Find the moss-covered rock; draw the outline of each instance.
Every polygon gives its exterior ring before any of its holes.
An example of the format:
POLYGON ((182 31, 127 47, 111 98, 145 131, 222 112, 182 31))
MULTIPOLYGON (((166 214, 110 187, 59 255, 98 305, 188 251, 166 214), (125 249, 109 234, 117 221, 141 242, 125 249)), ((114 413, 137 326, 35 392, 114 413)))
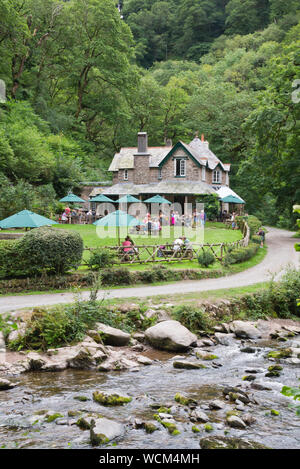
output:
POLYGON ((154 414, 153 416, 155 420, 156 420, 167 429, 170 434, 174 436, 180 433, 175 423, 165 420, 161 419, 159 415, 158 414, 154 414))
POLYGON ((106 418, 99 418, 101 419, 92 420, 90 428, 90 441, 93 446, 97 446, 105 444, 114 439, 120 437, 124 433, 125 429, 123 425, 117 422, 110 420, 106 418))
POLYGON ((215 436, 213 437, 208 437, 200 439, 200 445, 201 449, 269 449, 269 448, 259 443, 253 441, 240 439, 240 438, 225 437, 219 436, 215 436))
POLYGON ((68 413, 68 417, 75 417, 81 415, 82 413, 81 411, 73 410, 69 410, 68 413))
POLYGON ((256 378, 256 376, 252 375, 247 375, 243 377, 242 380, 245 381, 254 381, 256 378))
POLYGON ((212 424, 208 423, 207 422, 204 426, 204 430, 209 433, 213 431, 213 427, 212 424))
POLYGON ((150 434, 157 430, 158 430, 158 428, 154 423, 150 422, 144 422, 143 425, 144 430, 145 428, 146 433, 149 433, 150 434))
POLYGON ((273 358, 277 359, 286 358, 292 357, 292 350, 290 349, 282 349, 280 350, 274 351, 270 351, 267 356, 269 358, 273 358))
POLYGON ((276 371, 282 371, 283 369, 284 368, 280 365, 276 364, 276 365, 269 366, 268 369, 269 372, 276 371))
POLYGON ((194 425, 193 427, 192 425, 192 429, 193 433, 197 433, 201 431, 200 430, 197 426, 194 425))
POLYGON ((179 393, 176 393, 175 398, 174 398, 176 402, 185 406, 188 406, 192 404, 193 405, 198 403, 194 400, 190 398, 188 398, 184 396, 179 393))
POLYGON ((93 400, 96 402, 105 406, 117 406, 122 405, 128 403, 132 401, 132 398, 127 396, 122 396, 116 393, 112 394, 107 394, 109 393, 95 391, 93 394, 93 400))
POLYGON ((54 421, 58 418, 62 418, 63 416, 62 414, 58 413, 53 413, 55 414, 48 415, 46 416, 45 421, 48 423, 50 423, 54 421))
POLYGON ((280 376, 280 372, 275 370, 274 371, 270 371, 265 374, 266 377, 278 377, 280 376))
POLYGON ((89 397, 78 395, 80 396, 75 396, 72 398, 81 402, 85 402, 91 399, 87 398, 89 397))

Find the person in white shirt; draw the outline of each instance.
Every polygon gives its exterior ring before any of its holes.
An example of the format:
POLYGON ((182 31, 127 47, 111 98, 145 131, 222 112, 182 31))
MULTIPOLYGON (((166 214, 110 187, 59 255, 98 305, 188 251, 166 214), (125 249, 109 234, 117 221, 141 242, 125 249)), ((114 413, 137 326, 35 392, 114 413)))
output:
POLYGON ((177 238, 173 243, 173 248, 175 252, 178 252, 181 248, 182 244, 183 246, 183 241, 181 237, 177 238))

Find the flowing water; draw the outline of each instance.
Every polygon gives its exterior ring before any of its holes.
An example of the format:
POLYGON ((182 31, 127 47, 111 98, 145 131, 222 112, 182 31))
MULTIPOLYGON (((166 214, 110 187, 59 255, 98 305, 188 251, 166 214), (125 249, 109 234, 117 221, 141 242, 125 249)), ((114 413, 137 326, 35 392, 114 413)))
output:
MULTIPOLYGON (((288 364, 282 359, 283 370, 278 378, 265 378, 267 367, 275 363, 265 358, 266 354, 275 344, 256 344, 256 353, 240 353, 241 343, 235 339, 229 346, 218 345, 206 349, 219 357, 214 362, 223 365, 215 369, 210 362, 204 362, 208 368, 197 370, 185 370, 173 369, 171 354, 154 351, 149 355, 154 361, 152 365, 141 367, 139 371, 105 372, 70 370, 59 372, 31 372, 9 379, 13 382, 18 382, 18 386, 10 390, 0 392, 0 447, 11 448, 91 448, 88 429, 84 431, 74 424, 78 417, 72 418, 68 417, 68 411, 97 412, 110 419, 126 424, 126 432, 121 438, 108 444, 109 449, 130 448, 199 449, 199 441, 201 437, 223 435, 255 441, 272 448, 300 448, 300 419, 289 405, 293 401, 279 393, 283 385, 298 386, 299 366, 288 364), (234 408, 234 404, 225 400, 222 391, 224 385, 236 386, 242 384, 249 387, 249 394, 254 396, 258 404, 247 405, 244 412, 251 413, 256 419, 255 423, 243 430, 230 428, 225 423, 226 412, 234 408), (144 429, 136 429, 128 423, 135 418, 153 420, 154 409, 149 406, 154 403, 172 405, 171 411, 181 434, 174 436, 170 435, 167 430, 157 423, 159 430, 147 435, 144 429), (209 417, 214 429, 212 433, 206 433, 203 424, 190 422, 187 409, 175 403, 174 396, 178 392, 195 399, 209 417), (132 401, 126 405, 115 407, 104 407, 93 401, 92 395, 95 390, 118 392, 132 396, 132 401), (242 381, 242 377, 254 369, 258 370, 255 382, 260 381, 271 383, 272 390, 264 391, 251 389, 251 383, 242 381), (51 410, 64 416, 48 424, 36 413, 43 410, 51 410), (221 399, 226 407, 220 410, 209 410, 208 403, 215 399, 221 399), (82 402, 73 398, 77 396, 84 396, 89 400, 82 402), (280 412, 278 416, 269 415, 272 408, 280 412), (193 433, 192 428, 195 424, 199 429, 200 433, 193 433)), ((294 338, 292 346, 300 346, 300 340, 294 338)), ((290 344, 285 342, 284 348, 290 344)))

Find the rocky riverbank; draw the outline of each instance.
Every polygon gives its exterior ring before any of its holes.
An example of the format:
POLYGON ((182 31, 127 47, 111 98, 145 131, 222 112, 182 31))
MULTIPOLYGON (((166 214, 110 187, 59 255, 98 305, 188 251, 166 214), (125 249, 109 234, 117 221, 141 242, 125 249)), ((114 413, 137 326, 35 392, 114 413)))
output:
POLYGON ((19 336, 26 333, 25 316, 17 316, 19 327, 5 338, 0 333, 0 439, 5 437, 9 448, 17 436, 20 447, 66 447, 71 440, 74 447, 84 447, 117 445, 121 447, 171 447, 231 448, 300 447, 300 430, 295 411, 287 406, 292 400, 280 394, 283 384, 296 386, 300 362, 300 323, 289 320, 234 321, 217 325, 214 332, 197 336, 177 321, 170 319, 167 313, 156 309, 145 312, 150 317, 155 314, 158 322, 147 329, 130 334, 102 323, 96 323, 80 343, 41 352, 32 351, 10 352, 6 347, 19 336), (60 444, 54 436, 57 432, 61 433, 60 444), (55 382, 55 391, 47 395, 55 382), (264 432, 269 432, 269 438, 265 439, 264 432), (278 439, 278 432, 284 435, 278 439))

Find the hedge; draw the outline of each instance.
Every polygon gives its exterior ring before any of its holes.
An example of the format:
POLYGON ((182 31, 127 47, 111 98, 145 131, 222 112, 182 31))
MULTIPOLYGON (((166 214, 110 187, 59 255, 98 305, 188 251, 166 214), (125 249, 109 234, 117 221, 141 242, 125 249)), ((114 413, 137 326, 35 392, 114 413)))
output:
POLYGON ((227 253, 224 257, 223 261, 225 266, 228 266, 234 264, 243 262, 250 259, 251 258, 255 255, 259 247, 258 244, 254 243, 250 243, 248 247, 243 247, 235 249, 231 250, 233 251, 227 253))
MULTIPOLYGON (((153 268, 141 271, 131 271, 125 267, 104 269, 101 272, 102 286, 117 286, 137 284, 156 283, 161 281, 194 280, 208 278, 216 278, 224 275, 224 271, 217 269, 208 271, 199 269, 168 269, 163 266, 154 266, 153 268)), ((65 290, 76 287, 85 288, 90 288, 94 283, 95 278, 93 273, 77 273, 65 275, 40 276, 5 280, 0 280, 0 294, 17 293, 27 291, 36 291, 65 290)))
POLYGON ((252 215, 247 215, 249 216, 238 216, 236 217, 236 221, 238 225, 238 226, 240 229, 242 225, 242 221, 246 221, 250 229, 250 238, 251 238, 258 232, 262 225, 262 222, 256 217, 252 215))
POLYGON ((15 241, 0 241, 0 278, 9 278, 32 277, 47 273, 64 274, 68 269, 77 268, 81 261, 83 250, 83 241, 78 233, 59 229, 42 227, 31 231, 25 234, 20 240, 15 241))
POLYGON ((80 264, 83 252, 83 241, 80 235, 76 232, 54 228, 42 227, 33 230, 25 234, 18 244, 18 250, 29 271, 33 273, 47 272, 59 274, 63 274, 70 269, 76 269, 80 264))

